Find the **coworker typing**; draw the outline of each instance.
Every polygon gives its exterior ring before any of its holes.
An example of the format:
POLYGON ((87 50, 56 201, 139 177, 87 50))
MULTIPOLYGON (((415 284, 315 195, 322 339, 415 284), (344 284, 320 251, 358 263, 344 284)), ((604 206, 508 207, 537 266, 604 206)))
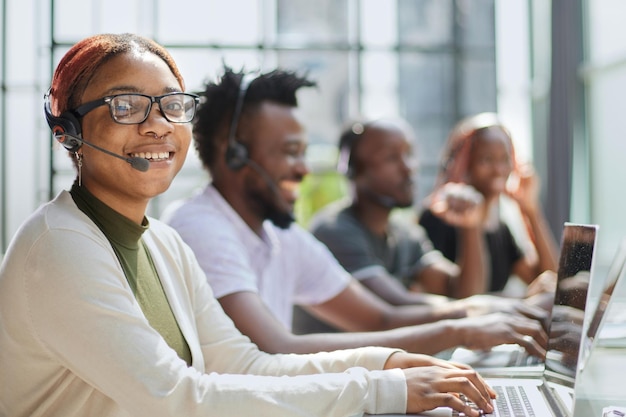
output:
POLYGON ((303 159, 307 143, 304 127, 297 116, 296 92, 301 88, 312 86, 311 81, 290 71, 279 69, 253 77, 227 69, 218 81, 207 83, 204 93, 206 101, 200 107, 194 123, 195 144, 204 165, 210 172, 211 182, 196 196, 168 208, 162 218, 176 229, 194 251, 220 303, 239 329, 263 350, 275 353, 307 353, 372 345, 395 347, 415 352, 432 354, 457 345, 485 348, 502 343, 521 343, 534 353, 542 354, 538 343, 527 335, 540 339, 545 337, 539 322, 524 317, 519 313, 535 314, 536 310, 521 303, 490 297, 451 301, 414 295, 413 304, 393 305, 380 298, 348 274, 337 262, 326 246, 293 222, 292 212, 298 185, 308 171, 303 159), (297 304, 305 305, 319 317, 348 333, 294 335, 291 330, 293 306, 297 304))

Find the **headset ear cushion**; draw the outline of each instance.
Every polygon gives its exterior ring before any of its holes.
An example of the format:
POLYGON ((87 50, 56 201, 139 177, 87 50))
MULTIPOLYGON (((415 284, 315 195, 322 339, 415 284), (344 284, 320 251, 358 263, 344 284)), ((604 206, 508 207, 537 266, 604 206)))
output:
POLYGON ((44 111, 46 120, 56 140, 64 146, 69 152, 76 152, 81 146, 80 142, 70 136, 79 136, 81 133, 81 126, 79 120, 70 112, 66 111, 60 116, 55 116, 51 114, 50 104, 47 100, 44 105, 44 111), (66 133, 69 135, 64 135, 66 133))
POLYGON ((64 112, 60 117, 54 117, 52 131, 56 139, 70 152, 76 152, 81 147, 82 143, 71 136, 79 136, 81 132, 80 122, 78 120, 74 115, 69 112, 64 112), (62 135, 66 133, 68 135, 62 135))
POLYGON ((57 118, 57 124, 62 130, 62 131, 71 135, 79 136, 81 133, 81 126, 79 120, 70 112, 64 112, 61 116, 57 118))
POLYGON ((248 153, 247 149, 243 144, 236 142, 232 142, 228 144, 225 155, 226 157, 226 163, 229 168, 233 170, 238 170, 242 168, 247 163, 248 157, 248 153))

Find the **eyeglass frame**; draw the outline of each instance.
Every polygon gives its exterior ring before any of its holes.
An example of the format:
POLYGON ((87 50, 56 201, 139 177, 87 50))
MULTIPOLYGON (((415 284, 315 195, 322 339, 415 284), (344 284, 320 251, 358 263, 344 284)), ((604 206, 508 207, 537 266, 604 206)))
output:
POLYGON ((166 120, 172 123, 189 123, 193 121, 201 98, 196 94, 181 92, 172 92, 159 96, 152 96, 140 93, 123 93, 107 96, 82 104, 71 111, 76 116, 79 118, 83 117, 91 111, 101 106, 106 105, 109 107, 109 113, 112 119, 116 123, 126 125, 140 124, 146 121, 150 114, 153 103, 158 103, 160 112, 166 120), (150 99, 150 103, 144 117, 141 121, 129 123, 121 122, 115 118, 111 104, 112 100, 121 96, 142 96, 150 99), (182 95, 193 98, 193 114, 189 121, 175 121, 170 119, 161 107, 161 100, 165 97, 171 96, 174 95, 182 95))

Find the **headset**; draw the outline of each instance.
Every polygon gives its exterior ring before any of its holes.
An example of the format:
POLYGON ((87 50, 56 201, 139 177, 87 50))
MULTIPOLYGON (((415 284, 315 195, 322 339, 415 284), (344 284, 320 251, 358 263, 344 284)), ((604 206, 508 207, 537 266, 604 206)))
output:
POLYGON ((368 123, 360 122, 353 122, 341 135, 339 141, 339 155, 337 165, 337 170, 351 180, 355 176, 354 161, 352 157, 352 153, 356 143, 365 131, 368 126, 368 123))
POLYGON ((81 147, 84 144, 101 152, 129 163, 131 167, 139 171, 144 172, 149 171, 150 163, 147 159, 139 157, 129 157, 117 154, 94 144, 86 140, 81 137, 81 126, 79 121, 72 111, 66 111, 60 116, 56 116, 52 115, 49 97, 50 91, 44 96, 44 111, 46 120, 53 133, 54 138, 71 153, 76 153, 81 147))
POLYGON ((75 152, 82 146, 82 142, 75 138, 81 136, 81 126, 77 117, 70 111, 66 111, 59 116, 55 116, 52 114, 50 102, 50 90, 44 95, 44 111, 46 120, 55 138, 60 143, 70 152, 75 152))
POLYGON ((249 159, 248 150, 245 145, 239 142, 236 138, 236 132, 241 115, 246 94, 250 85, 257 77, 256 73, 249 73, 243 75, 240 82, 239 91, 235 105, 228 135, 228 142, 225 157, 227 166, 233 170, 239 170, 248 163, 249 159))

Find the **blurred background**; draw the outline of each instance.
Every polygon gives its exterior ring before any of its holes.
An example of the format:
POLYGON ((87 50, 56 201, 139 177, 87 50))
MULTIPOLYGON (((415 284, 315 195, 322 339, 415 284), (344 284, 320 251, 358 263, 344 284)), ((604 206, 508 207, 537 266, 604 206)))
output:
MULTIPOLYGON (((607 265, 626 230, 626 198, 620 178, 626 178, 626 140, 622 140, 626 90, 626 41, 623 30, 626 2, 613 0, 105 0, 1 0, 0 23, 0 252, 4 252, 20 224, 32 211, 71 184, 75 174, 65 151, 54 142, 43 116, 43 96, 48 87, 53 69, 69 46, 88 35, 105 32, 134 32, 153 38, 171 51, 187 81, 188 91, 200 90, 204 81, 220 75, 223 64, 242 70, 270 70, 278 66, 303 72, 318 82, 318 89, 304 89, 298 96, 310 143, 308 158, 312 172, 303 189, 303 198, 296 211, 304 223, 316 205, 343 192, 335 170, 335 145, 342 125, 356 117, 404 117, 415 129, 420 167, 417 186, 419 198, 430 192, 438 166, 441 148, 452 125, 466 115, 487 111, 497 111, 512 132, 520 159, 534 163, 542 179, 542 199, 550 224, 558 239, 564 221, 600 224, 598 262, 607 265)), ((184 168, 168 192, 153 201, 149 213, 157 217, 170 201, 188 196, 207 179, 192 148, 184 168)))

